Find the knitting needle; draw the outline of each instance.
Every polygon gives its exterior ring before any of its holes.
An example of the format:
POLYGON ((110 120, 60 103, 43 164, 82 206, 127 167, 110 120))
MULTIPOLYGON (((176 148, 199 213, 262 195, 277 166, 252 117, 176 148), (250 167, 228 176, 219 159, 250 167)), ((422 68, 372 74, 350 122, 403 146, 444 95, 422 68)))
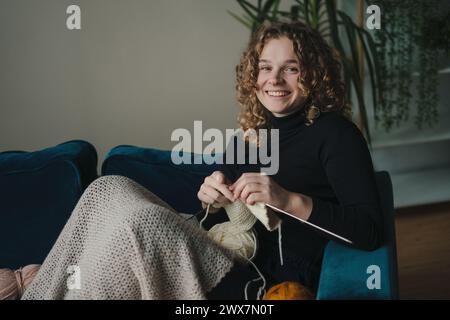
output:
POLYGON ((331 235, 340 239, 350 244, 354 243, 353 242, 345 238, 334 233, 316 225, 312 223, 298 217, 290 213, 276 207, 267 203, 265 203, 266 206, 276 211, 283 213, 304 223, 320 230, 331 235))

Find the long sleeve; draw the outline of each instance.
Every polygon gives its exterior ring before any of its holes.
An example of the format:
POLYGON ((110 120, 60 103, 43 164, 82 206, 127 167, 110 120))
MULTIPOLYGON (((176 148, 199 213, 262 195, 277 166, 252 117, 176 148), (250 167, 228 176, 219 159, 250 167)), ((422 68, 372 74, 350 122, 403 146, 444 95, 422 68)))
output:
MULTIPOLYGON (((235 150, 230 151, 230 148, 235 148, 235 145, 233 141, 234 137, 233 136, 228 144, 225 151, 222 155, 222 163, 219 163, 216 170, 222 172, 229 181, 234 182, 238 178, 239 174, 238 169, 239 171, 239 166, 236 161, 228 163, 226 161, 226 153, 231 152, 235 154, 235 150)), ((226 212, 223 207, 216 212, 208 217, 202 226, 208 231, 214 225, 228 221, 228 216, 227 218, 226 212)), ((205 215, 202 215, 198 218, 201 220, 205 215)))
POLYGON ((313 197, 313 209, 309 221, 346 238, 352 241, 355 248, 366 250, 374 250, 380 245, 382 236, 382 216, 371 157, 365 139, 354 124, 345 127, 336 134, 329 135, 320 149, 319 156, 330 184, 336 195, 338 204, 313 197))
POLYGON ((221 171, 227 178, 229 180, 232 182, 236 181, 238 177, 238 172, 239 168, 237 163, 238 162, 234 161, 231 163, 227 163, 226 160, 226 156, 228 153, 233 152, 236 158, 235 150, 230 150, 230 148, 234 148, 233 137, 228 144, 226 150, 223 154, 222 159, 222 164, 218 164, 218 171, 221 171))
MULTIPOLYGON (((230 140, 223 155, 222 160, 223 163, 218 165, 218 170, 225 174, 225 176, 233 183, 240 177, 242 168, 242 164, 238 163, 237 146, 237 139, 239 139, 239 135, 233 135, 230 140), (232 155, 232 159, 227 162, 227 154, 232 155)), ((248 161, 247 154, 243 157, 245 158, 245 163, 248 161)))

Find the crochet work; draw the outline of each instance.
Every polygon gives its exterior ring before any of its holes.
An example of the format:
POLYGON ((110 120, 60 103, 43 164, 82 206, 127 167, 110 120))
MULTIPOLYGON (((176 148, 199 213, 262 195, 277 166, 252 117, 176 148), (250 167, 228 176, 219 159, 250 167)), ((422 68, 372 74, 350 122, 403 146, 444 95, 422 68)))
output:
POLYGON ((97 179, 88 187, 80 199, 66 225, 31 285, 25 292, 23 299, 206 299, 206 293, 216 286, 232 267, 237 255, 230 250, 222 247, 207 236, 207 232, 203 230, 194 222, 188 221, 149 191, 132 180, 121 176, 105 176, 97 179), (79 270, 80 288, 74 288, 66 284, 74 276, 67 272, 74 266, 79 270))

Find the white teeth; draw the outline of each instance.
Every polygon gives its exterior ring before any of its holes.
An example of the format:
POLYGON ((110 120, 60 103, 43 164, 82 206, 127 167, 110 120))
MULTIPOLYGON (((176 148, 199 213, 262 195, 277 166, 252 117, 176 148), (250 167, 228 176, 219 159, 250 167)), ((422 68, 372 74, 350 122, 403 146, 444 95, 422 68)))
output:
POLYGON ((289 94, 289 92, 283 91, 267 91, 267 93, 271 96, 285 96, 289 94))

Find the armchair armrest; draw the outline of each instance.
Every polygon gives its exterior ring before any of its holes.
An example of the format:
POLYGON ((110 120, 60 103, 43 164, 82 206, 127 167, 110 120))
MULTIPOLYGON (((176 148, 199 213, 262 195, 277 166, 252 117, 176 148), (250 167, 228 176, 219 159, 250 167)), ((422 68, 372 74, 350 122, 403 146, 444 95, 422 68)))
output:
POLYGON ((372 251, 364 251, 355 249, 330 241, 325 250, 323 258, 322 267, 317 295, 317 299, 323 300, 326 299, 397 299, 398 295, 396 285, 396 269, 393 271, 392 261, 388 246, 383 246, 376 250, 372 251), (379 279, 379 287, 373 286, 376 282, 379 279))
POLYGON ((397 259, 393 197, 392 183, 388 172, 382 171, 375 174, 381 204, 384 223, 384 241, 383 246, 373 251, 365 251, 354 249, 332 241, 329 242, 325 249, 322 263, 322 267, 317 295, 317 299, 398 299, 398 286, 397 259), (380 285, 374 287, 374 284, 380 285))

